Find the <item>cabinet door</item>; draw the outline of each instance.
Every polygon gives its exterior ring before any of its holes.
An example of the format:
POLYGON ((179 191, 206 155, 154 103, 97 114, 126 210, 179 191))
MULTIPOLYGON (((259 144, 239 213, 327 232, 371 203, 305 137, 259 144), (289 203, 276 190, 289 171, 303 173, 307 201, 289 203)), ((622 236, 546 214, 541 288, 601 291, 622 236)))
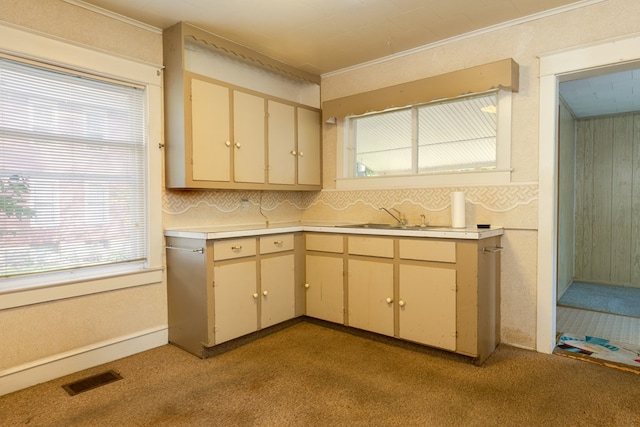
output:
POLYGON ((256 287, 256 260, 241 262, 214 267, 214 305, 215 343, 218 344, 258 330, 257 313, 258 295, 256 287))
POLYGON ((242 92, 234 91, 234 178, 235 182, 252 183, 265 183, 265 103, 264 98, 242 92))
POLYGON ((269 100, 268 105, 268 182, 272 184, 295 184, 296 153, 295 144, 295 110, 293 106, 269 100))
POLYGON ((370 261, 349 259, 348 268, 348 321, 350 326, 386 335, 393 336, 394 332, 393 299, 393 264, 370 261))
POLYGON ((230 122, 229 89, 225 87, 201 80, 191 78, 191 120, 192 142, 192 179, 196 181, 230 181, 231 177, 230 144, 230 122))
POLYGON ((320 113, 316 111, 301 108, 297 109, 298 115, 297 119, 298 129, 298 183, 302 185, 321 185, 321 153, 320 149, 321 145, 320 128, 320 113))
POLYGON ((456 272, 452 269, 436 268, 417 265, 408 265, 400 264, 399 269, 399 334, 401 338, 449 350, 456 350, 456 272))
POLYGON ((343 304, 344 293, 343 288, 343 261, 342 257, 332 257, 312 255, 306 255, 306 314, 311 317, 317 318, 337 323, 344 323, 343 304))
POLYGON ((294 293, 295 279, 294 256, 293 254, 261 259, 261 327, 265 328, 295 317, 295 302, 294 293))

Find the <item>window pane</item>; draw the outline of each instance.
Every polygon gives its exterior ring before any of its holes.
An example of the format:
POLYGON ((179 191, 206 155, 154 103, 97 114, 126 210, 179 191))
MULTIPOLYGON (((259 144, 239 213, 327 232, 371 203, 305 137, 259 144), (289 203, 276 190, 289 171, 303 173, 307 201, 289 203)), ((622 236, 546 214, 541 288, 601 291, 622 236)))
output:
POLYGON ((85 78, 2 59, 0 63, 0 277, 5 277, 143 260, 146 256, 145 166, 146 162, 146 112, 144 91, 138 88, 85 78))
POLYGON ((418 109, 418 167, 420 172, 443 170, 456 170, 495 167, 496 161, 496 135, 497 111, 496 107, 497 95, 493 94, 479 97, 465 99, 439 104, 423 106, 418 109))
POLYGON ((355 128, 356 154, 355 176, 370 176, 404 174, 411 173, 412 169, 411 155, 412 137, 411 124, 412 110, 406 109, 380 114, 359 117, 352 120, 352 124, 355 128))

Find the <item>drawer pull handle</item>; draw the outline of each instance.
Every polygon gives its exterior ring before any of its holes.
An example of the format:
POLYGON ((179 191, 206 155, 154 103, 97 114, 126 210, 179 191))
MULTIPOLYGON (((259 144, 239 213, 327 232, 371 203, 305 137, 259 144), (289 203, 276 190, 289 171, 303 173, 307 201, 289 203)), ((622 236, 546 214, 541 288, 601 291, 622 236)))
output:
POLYGON ((274 241, 273 244, 277 246, 281 246, 283 245, 283 241, 281 240, 277 241, 274 241))
POLYGON ((501 246, 495 245, 497 246, 486 248, 488 247, 483 247, 483 253, 495 253, 499 252, 504 248, 501 246))
POLYGON ((236 246, 232 246, 231 249, 235 251, 240 250, 242 249, 242 245, 234 245, 236 246))

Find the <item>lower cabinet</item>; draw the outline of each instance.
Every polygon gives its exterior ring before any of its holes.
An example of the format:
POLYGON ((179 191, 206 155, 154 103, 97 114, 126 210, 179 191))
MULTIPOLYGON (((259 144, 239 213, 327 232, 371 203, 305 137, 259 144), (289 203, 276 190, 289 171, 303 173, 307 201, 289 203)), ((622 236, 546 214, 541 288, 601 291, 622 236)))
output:
POLYGON ((256 331, 258 327, 258 307, 259 297, 256 276, 256 263, 255 259, 229 264, 215 265, 214 270, 214 344, 219 344, 256 331))
POLYGON ((169 324, 169 341, 174 344, 200 357, 206 357, 206 349, 291 319, 296 316, 294 233, 278 235, 232 239, 209 240, 167 237, 167 273, 169 324))
POLYGON ((288 254, 261 259, 261 290, 260 297, 262 306, 261 309, 261 328, 265 328, 277 324, 295 317, 295 279, 294 254, 288 254))
POLYGON ((344 282, 343 278, 344 272, 344 239, 343 235, 314 233, 306 233, 305 238, 306 253, 305 258, 305 299, 306 305, 305 314, 308 316, 336 323, 344 323, 344 282))
POLYGON ((344 306, 343 301, 344 297, 343 282, 343 258, 313 255, 306 255, 306 281, 305 285, 306 301, 306 315, 316 318, 337 323, 343 323, 344 319, 344 306))
POLYGON ((201 357, 207 357, 206 349, 305 314, 312 317, 384 335, 440 348, 473 357, 479 365, 495 350, 500 338, 500 320, 499 316, 500 236, 477 240, 382 236, 349 235, 318 233, 291 233, 255 237, 209 240, 190 238, 167 237, 167 270, 169 325, 169 341, 201 357), (294 246, 295 239, 304 248, 296 252, 294 246), (305 271, 296 271, 296 265, 305 271))
POLYGON ((477 240, 466 240, 357 235, 332 235, 324 236, 309 232, 306 236, 306 315, 364 330, 451 351, 472 357, 481 365, 499 344, 499 304, 500 236, 477 240), (341 307, 346 307, 343 317, 341 307))
POLYGON ((373 261, 354 259, 349 259, 348 266, 348 326, 390 336, 394 336, 394 271, 393 264, 373 261))
POLYGON ((456 351, 456 269, 437 268, 418 265, 410 265, 400 264, 399 269, 399 324, 398 337, 412 341, 449 350, 456 351))

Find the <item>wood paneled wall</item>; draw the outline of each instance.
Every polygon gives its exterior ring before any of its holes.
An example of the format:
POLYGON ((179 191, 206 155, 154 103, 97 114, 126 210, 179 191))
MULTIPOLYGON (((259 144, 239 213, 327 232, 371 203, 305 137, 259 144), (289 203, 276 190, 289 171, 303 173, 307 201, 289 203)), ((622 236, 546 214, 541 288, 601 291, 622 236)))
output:
POLYGON ((575 257, 575 279, 628 286, 640 287, 640 113, 635 113, 578 120, 577 124, 576 141, 576 187, 575 208, 576 212, 575 257))
POLYGON ((557 294, 558 300, 569 287, 573 280, 575 269, 575 224, 576 218, 574 200, 576 180, 575 174, 576 166, 576 121, 571 112, 562 99, 560 99, 558 144, 559 148, 559 159, 558 192, 559 196, 558 207, 558 254, 557 277, 557 294))

